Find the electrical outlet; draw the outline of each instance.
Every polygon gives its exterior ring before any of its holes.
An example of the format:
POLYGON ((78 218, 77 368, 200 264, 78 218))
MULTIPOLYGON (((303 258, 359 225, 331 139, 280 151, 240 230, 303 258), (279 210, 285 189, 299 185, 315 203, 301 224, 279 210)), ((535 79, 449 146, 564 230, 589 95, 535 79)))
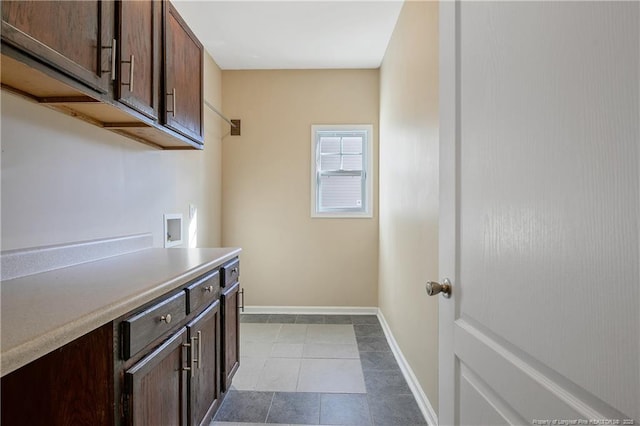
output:
POLYGON ((195 215, 197 210, 195 205, 193 204, 189 204, 189 218, 192 219, 195 215))

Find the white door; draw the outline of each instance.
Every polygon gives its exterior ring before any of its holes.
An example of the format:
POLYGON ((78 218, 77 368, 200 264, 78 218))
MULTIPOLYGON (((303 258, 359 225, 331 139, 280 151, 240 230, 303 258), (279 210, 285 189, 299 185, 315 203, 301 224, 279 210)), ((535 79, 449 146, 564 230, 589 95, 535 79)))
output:
POLYGON ((640 291, 639 210, 640 194, 639 153, 640 7, 639 2, 547 2, 441 2, 440 42, 441 68, 441 160, 440 275, 452 279, 452 298, 440 298, 440 373, 439 424, 640 424, 640 291))

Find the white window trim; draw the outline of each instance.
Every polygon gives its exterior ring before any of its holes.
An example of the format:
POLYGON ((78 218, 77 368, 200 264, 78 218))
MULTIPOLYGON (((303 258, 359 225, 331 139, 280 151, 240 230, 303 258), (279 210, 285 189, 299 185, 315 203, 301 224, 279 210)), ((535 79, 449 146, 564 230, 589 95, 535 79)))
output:
POLYGON ((373 218, 373 182, 374 178, 373 171, 373 163, 374 159, 373 146, 373 125, 368 125, 359 124, 355 125, 311 125, 311 177, 310 181, 311 215, 312 218, 373 218), (365 178, 366 191, 365 204, 365 210, 361 212, 317 212, 317 181, 316 158, 317 151, 316 144, 316 131, 331 131, 333 130, 338 131, 363 130, 367 132, 366 145, 364 149, 366 153, 365 178))

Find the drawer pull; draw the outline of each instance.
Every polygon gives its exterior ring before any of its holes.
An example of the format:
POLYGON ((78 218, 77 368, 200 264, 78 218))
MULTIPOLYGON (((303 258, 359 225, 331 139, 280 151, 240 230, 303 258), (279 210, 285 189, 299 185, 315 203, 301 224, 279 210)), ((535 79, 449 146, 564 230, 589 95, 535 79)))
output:
POLYGON ((212 285, 210 285, 205 287, 202 289, 206 292, 212 292, 214 288, 212 285))
POLYGON ((234 267, 236 268, 233 268, 231 272, 233 277, 234 274, 235 275, 239 274, 238 273, 238 267, 234 267))
POLYGON ((161 316, 160 321, 161 322, 165 322, 166 324, 170 324, 172 319, 172 318, 171 314, 167 314, 166 316, 161 316))

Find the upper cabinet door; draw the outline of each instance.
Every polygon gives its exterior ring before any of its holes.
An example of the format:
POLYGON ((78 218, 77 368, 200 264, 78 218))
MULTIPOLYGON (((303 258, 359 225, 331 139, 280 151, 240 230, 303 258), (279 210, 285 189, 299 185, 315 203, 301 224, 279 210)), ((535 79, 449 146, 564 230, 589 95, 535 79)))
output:
POLYGON ((98 92, 103 94, 111 92, 113 23, 114 5, 112 1, 51 1, 21 0, 21 1, 2 1, 2 41, 28 53, 38 60, 50 65, 98 92))
POLYGON ((118 71, 116 86, 116 98, 133 109, 153 119, 158 119, 159 99, 160 42, 160 22, 162 10, 162 2, 150 0, 118 1, 118 71))
POLYGON ((203 142, 203 100, 202 96, 203 66, 203 48, 201 44, 182 19, 171 3, 166 2, 164 26, 165 48, 164 65, 165 101, 164 124, 168 127, 199 143, 203 142))

